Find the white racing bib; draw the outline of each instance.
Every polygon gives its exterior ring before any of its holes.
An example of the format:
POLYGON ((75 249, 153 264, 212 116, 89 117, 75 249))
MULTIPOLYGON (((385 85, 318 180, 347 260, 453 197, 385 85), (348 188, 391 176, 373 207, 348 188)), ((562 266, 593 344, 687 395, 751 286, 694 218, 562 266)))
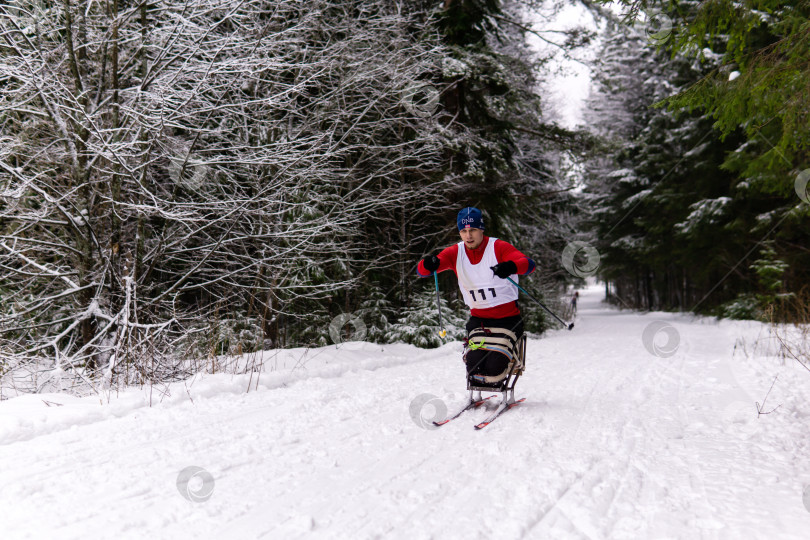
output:
MULTIPOLYGON (((517 287, 505 279, 500 278, 494 275, 491 267, 498 264, 495 253, 495 247, 496 238, 489 238, 482 260, 477 264, 472 264, 466 254, 466 250, 463 241, 458 243, 458 254, 456 264, 456 270, 460 289, 466 305, 472 309, 486 309, 518 300, 518 291, 517 287)), ((517 274, 512 274, 511 279, 517 283, 518 279, 517 274)))

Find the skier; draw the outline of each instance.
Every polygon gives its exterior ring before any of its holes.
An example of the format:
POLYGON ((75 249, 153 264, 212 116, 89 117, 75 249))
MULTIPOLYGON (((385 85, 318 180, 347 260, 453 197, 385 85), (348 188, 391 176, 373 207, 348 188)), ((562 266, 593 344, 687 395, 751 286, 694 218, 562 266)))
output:
POLYGON ((571 300, 572 316, 576 316, 577 312, 577 303, 579 295, 578 291, 575 291, 573 295, 571 300))
POLYGON ((474 207, 466 207, 458 213, 457 224, 461 240, 458 244, 446 248, 437 254, 426 257, 419 262, 417 270, 420 277, 429 277, 434 272, 452 270, 456 273, 460 290, 465 302, 470 309, 470 318, 466 324, 467 338, 464 356, 468 376, 477 386, 498 387, 508 375, 510 362, 517 359, 517 342, 525 330, 517 302, 519 289, 505 278, 518 282, 518 275, 527 275, 534 271, 536 263, 507 242, 484 235, 484 223, 481 211, 474 207))

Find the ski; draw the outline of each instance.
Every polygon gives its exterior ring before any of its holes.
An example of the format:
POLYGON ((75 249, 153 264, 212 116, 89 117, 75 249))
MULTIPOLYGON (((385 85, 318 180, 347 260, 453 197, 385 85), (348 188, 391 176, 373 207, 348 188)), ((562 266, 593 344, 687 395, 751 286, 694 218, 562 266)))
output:
POLYGON ((498 417, 503 413, 513 408, 519 404, 525 401, 526 397, 509 404, 501 403, 496 411, 488 418, 479 424, 475 425, 475 429, 479 430, 485 427, 494 421, 498 417))
POLYGON ((468 410, 475 408, 477 408, 483 404, 488 400, 496 396, 491 396, 481 399, 472 401, 468 403, 465 407, 452 416, 445 419, 441 421, 435 421, 432 423, 436 426, 442 426, 454 419, 458 418, 462 414, 468 410))

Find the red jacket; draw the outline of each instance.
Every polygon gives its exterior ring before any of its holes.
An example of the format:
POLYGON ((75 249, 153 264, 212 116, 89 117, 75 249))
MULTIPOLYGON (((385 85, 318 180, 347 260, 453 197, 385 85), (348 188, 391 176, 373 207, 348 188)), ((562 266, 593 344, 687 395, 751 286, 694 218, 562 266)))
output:
MULTIPOLYGON (((527 257, 508 242, 498 239, 494 245, 497 262, 514 261, 519 275, 527 275, 534 271, 535 267, 534 261, 527 257)), ((520 314, 516 301, 508 303, 485 309, 471 309, 471 316, 483 318, 503 318, 520 314)), ((459 245, 455 244, 439 252, 438 256, 440 263, 437 272, 452 270, 456 273, 456 265, 459 245)), ((472 264, 479 264, 490 239, 487 235, 482 242, 475 250, 464 247, 467 256, 472 264)), ((416 268, 420 277, 429 277, 432 273, 425 269, 421 260, 416 268)))

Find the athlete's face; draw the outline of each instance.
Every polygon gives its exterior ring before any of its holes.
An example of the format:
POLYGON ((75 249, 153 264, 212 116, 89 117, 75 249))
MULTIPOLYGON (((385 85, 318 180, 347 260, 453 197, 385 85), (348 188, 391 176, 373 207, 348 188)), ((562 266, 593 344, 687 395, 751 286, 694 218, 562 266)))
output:
POLYGON ((483 241, 484 234, 483 230, 475 228, 464 228, 459 231, 460 236, 466 247, 470 249, 475 249, 479 247, 483 241))

